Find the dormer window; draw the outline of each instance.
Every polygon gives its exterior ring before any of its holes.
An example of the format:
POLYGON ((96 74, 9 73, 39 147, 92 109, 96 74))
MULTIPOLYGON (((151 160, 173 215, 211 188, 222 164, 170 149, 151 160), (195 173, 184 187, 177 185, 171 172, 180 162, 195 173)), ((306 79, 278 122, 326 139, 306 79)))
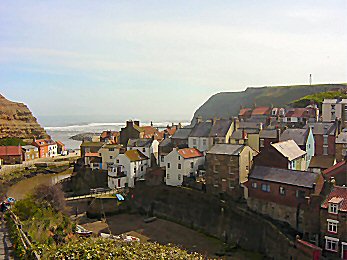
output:
POLYGON ((338 205, 336 204, 331 203, 329 204, 329 208, 328 212, 333 214, 337 214, 338 212, 338 205))

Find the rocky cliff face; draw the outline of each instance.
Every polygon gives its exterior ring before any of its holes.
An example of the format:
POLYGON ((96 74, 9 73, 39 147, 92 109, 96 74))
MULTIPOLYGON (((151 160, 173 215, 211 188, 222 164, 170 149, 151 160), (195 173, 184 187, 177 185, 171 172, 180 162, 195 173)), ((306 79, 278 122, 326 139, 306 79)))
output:
POLYGON ((0 138, 16 137, 25 139, 26 138, 44 138, 48 136, 44 129, 39 124, 36 119, 26 105, 22 103, 13 102, 8 100, 0 94, 0 138))

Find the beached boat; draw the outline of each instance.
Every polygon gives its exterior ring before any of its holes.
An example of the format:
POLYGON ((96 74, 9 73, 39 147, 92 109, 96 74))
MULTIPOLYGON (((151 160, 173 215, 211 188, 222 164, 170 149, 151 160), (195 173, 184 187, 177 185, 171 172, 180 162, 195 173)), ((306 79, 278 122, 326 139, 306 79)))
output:
POLYGON ((87 237, 91 236, 93 232, 88 230, 83 227, 79 225, 77 225, 76 228, 76 234, 78 234, 80 236, 87 237))

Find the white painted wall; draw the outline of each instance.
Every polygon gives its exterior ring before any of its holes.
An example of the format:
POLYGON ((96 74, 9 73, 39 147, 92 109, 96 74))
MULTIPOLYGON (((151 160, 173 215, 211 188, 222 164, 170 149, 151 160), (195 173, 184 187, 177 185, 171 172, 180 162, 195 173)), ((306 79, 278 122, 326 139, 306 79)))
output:
POLYGON ((202 152, 204 152, 210 149, 213 145, 213 138, 209 137, 189 137, 188 140, 188 147, 191 148, 195 148, 202 152))

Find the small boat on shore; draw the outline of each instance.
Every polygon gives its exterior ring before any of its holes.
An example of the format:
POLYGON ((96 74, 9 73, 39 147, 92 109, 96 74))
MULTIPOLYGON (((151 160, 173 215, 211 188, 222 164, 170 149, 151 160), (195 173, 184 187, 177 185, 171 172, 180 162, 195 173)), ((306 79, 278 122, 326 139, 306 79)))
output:
POLYGON ((91 236, 93 232, 88 230, 83 227, 79 225, 77 225, 76 228, 76 234, 78 234, 78 235, 83 237, 87 237, 91 236))

